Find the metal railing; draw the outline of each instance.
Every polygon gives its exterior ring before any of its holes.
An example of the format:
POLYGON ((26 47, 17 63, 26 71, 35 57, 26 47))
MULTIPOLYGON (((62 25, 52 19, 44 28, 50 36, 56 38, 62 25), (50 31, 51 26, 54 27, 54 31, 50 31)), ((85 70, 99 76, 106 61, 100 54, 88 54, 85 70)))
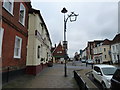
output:
POLYGON ((85 81, 84 83, 84 81, 79 74, 78 75, 76 71, 74 71, 74 77, 80 89, 81 90, 88 90, 88 86, 87 85, 85 81))

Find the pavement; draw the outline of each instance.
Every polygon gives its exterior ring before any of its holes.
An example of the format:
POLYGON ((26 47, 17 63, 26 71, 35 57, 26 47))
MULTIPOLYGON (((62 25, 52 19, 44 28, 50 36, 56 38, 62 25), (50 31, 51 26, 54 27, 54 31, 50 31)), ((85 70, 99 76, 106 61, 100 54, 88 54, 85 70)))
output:
POLYGON ((74 76, 73 71, 75 70, 79 70, 80 68, 80 66, 79 65, 75 66, 72 66, 72 63, 69 63, 67 66, 67 75, 69 76, 65 77, 64 76, 64 64, 54 64, 53 67, 48 67, 41 71, 37 76, 29 75, 24 75, 12 81, 11 81, 8 83, 2 86, 4 87, 2 87, 3 89, 8 88, 71 88, 77 90, 79 90, 79 88, 74 78, 74 76))
POLYGON ((89 89, 96 89, 97 90, 99 88, 88 78, 87 74, 88 76, 88 73, 90 73, 92 69, 81 69, 83 70, 76 71, 80 78, 81 76, 82 79, 87 85, 89 89))

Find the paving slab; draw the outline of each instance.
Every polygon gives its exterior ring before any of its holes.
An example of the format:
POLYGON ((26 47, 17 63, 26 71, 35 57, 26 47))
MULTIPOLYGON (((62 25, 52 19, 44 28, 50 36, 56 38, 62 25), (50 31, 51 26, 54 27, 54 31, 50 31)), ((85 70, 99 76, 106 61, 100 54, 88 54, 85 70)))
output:
POLYGON ((3 86, 3 88, 73 88, 79 90, 79 88, 73 76, 73 72, 75 68, 72 69, 72 68, 69 69, 68 67, 68 76, 66 77, 64 77, 64 64, 54 64, 54 66, 52 67, 48 67, 43 70, 36 76, 28 75, 24 75, 18 78, 13 81, 10 82, 3 86))

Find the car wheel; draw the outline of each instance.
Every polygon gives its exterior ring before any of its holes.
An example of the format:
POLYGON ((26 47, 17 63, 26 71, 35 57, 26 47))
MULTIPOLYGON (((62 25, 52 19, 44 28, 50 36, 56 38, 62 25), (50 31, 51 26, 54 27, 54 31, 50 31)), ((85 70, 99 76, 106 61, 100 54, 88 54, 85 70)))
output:
POLYGON ((106 86, 104 82, 102 82, 102 90, 106 90, 106 86))

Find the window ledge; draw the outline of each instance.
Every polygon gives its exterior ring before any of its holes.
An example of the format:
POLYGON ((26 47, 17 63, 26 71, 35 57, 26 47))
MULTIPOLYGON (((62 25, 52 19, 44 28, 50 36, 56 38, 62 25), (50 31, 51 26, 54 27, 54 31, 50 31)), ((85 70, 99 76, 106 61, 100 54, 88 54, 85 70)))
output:
POLYGON ((24 27, 25 27, 25 25, 19 21, 20 24, 24 27))
POLYGON ((18 56, 14 56, 15 59, 20 59, 22 58, 18 56))

